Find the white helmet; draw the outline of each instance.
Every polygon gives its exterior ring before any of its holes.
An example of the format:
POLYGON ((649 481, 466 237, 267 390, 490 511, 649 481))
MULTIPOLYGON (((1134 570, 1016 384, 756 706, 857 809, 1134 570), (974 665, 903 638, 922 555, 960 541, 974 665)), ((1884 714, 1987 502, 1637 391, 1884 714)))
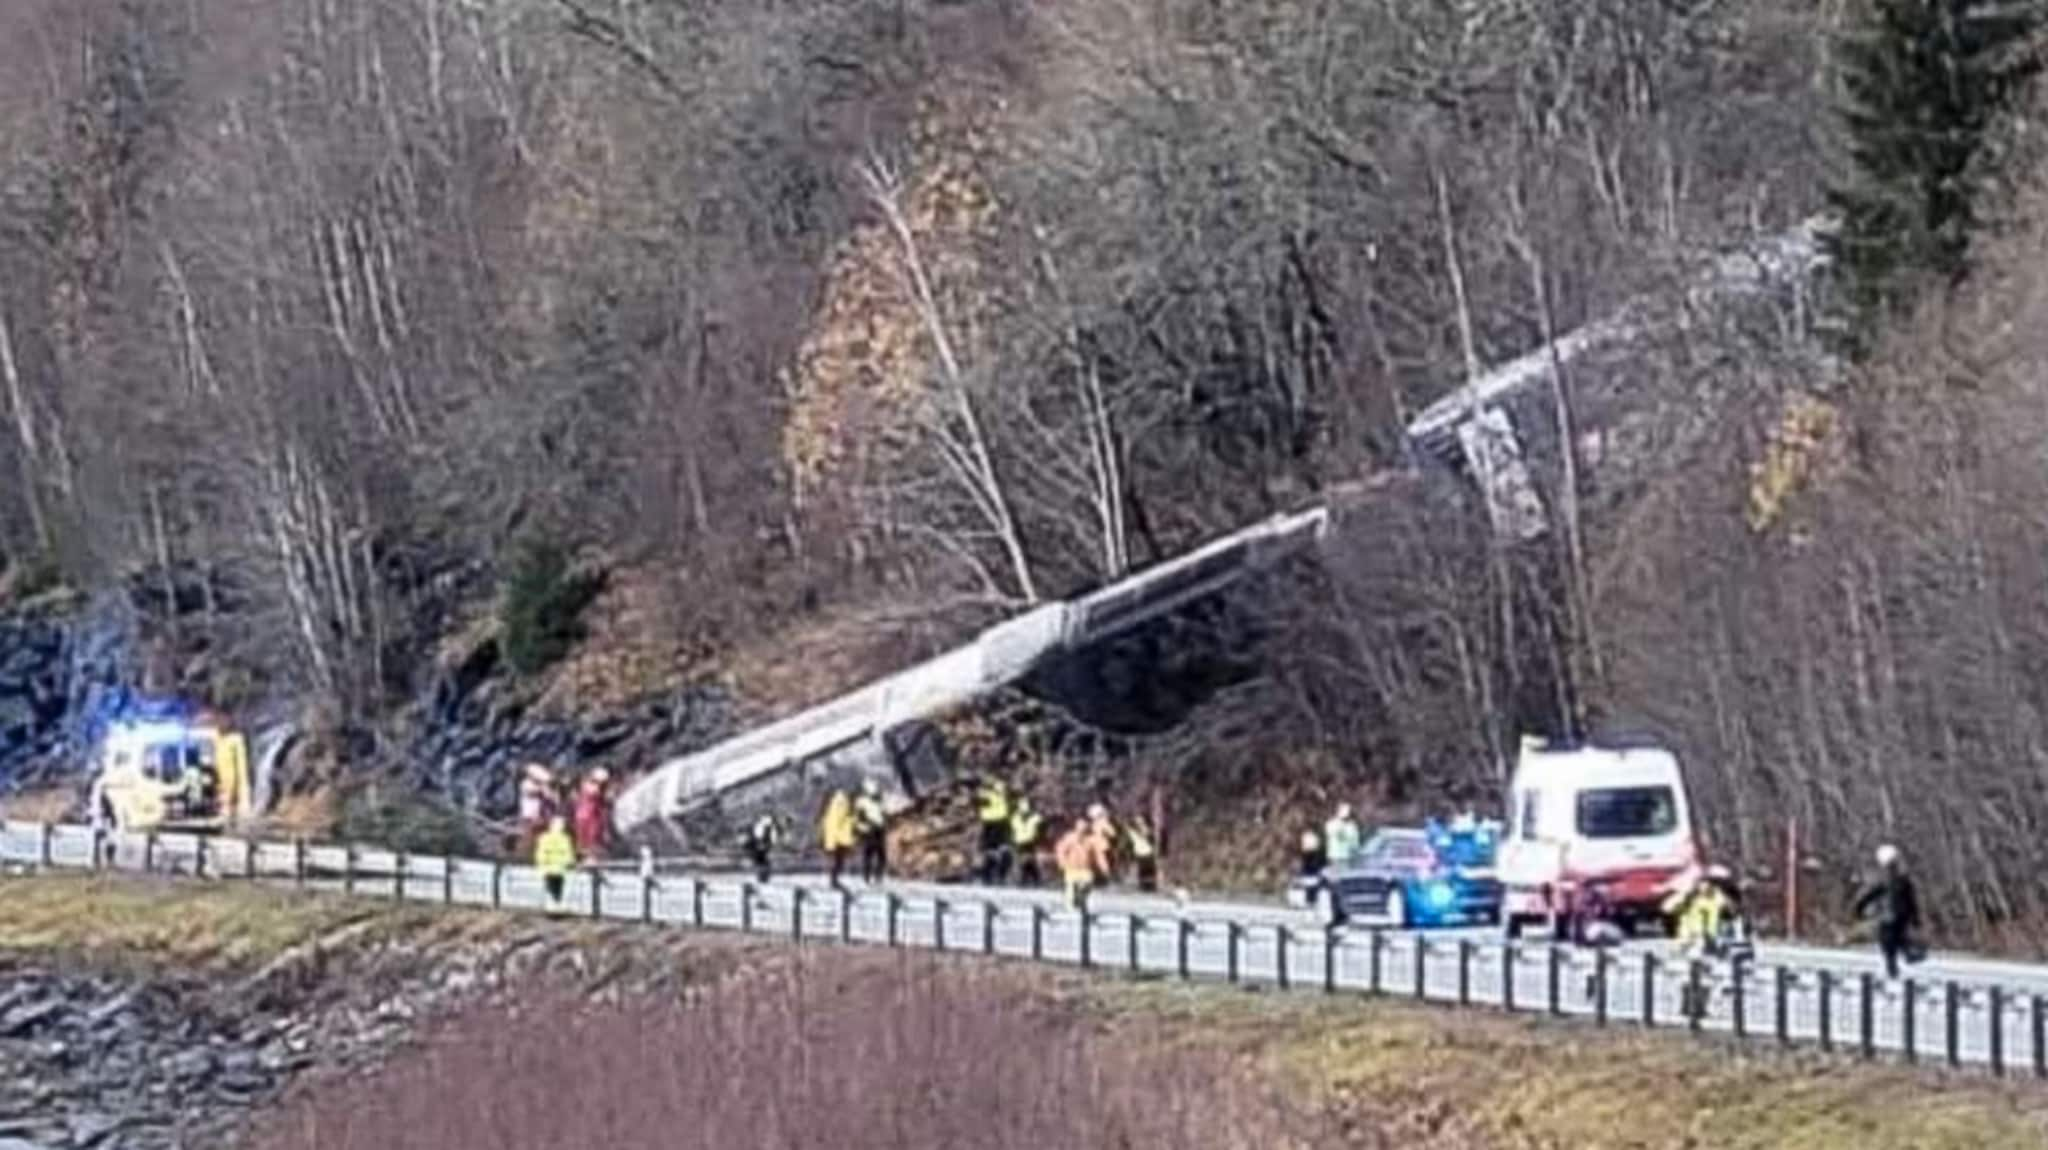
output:
POLYGON ((1899 849, 1890 843, 1879 845, 1875 853, 1877 863, 1882 867, 1890 867, 1898 863, 1901 857, 1899 849))

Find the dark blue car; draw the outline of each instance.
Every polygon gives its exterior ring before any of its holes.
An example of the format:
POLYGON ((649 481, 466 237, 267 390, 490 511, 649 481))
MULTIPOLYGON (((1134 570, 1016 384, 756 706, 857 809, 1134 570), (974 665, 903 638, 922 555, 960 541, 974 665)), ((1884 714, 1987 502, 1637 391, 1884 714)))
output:
POLYGON ((1398 927, 1497 923, 1503 890, 1493 870, 1499 830, 1491 823, 1473 823, 1452 829, 1433 823, 1425 828, 1386 828, 1375 833, 1348 866, 1327 872, 1328 890, 1339 920, 1398 927))

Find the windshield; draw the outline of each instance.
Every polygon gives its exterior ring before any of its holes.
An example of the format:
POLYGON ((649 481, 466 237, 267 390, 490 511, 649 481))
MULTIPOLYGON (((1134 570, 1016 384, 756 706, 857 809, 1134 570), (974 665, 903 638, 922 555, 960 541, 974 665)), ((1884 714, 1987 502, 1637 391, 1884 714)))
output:
POLYGON ((1587 790, 1579 793, 1577 800, 1577 831, 1588 839, 1643 837, 1668 834, 1677 827, 1677 807, 1674 792, 1668 785, 1587 790))
POLYGON ((1374 836, 1366 845, 1363 852, 1365 861, 1371 864, 1385 866, 1422 867, 1434 862, 1434 854, 1426 839, 1419 835, 1398 835, 1380 834, 1374 836))

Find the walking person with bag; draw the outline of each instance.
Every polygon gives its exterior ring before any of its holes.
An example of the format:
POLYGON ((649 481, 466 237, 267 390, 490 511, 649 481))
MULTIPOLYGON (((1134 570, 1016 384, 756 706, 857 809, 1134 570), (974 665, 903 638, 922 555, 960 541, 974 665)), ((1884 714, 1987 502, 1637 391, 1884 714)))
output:
POLYGON ((1877 939, 1888 979, 1898 979, 1900 962, 1917 963, 1925 957, 1925 946, 1914 937, 1921 924, 1916 888, 1897 846, 1887 843, 1878 848, 1875 856, 1881 871, 1880 878, 1857 898, 1853 911, 1859 917, 1867 915, 1874 906, 1878 913, 1877 939))

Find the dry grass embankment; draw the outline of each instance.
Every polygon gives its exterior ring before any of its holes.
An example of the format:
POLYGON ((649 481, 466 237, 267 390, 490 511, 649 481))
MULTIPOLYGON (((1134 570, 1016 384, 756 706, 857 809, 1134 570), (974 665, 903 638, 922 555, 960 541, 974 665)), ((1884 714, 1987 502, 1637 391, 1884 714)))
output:
POLYGON ((2004 1085, 1986 1079, 1859 1064, 1817 1053, 1748 1048, 1668 1032, 1594 1031, 1584 1025, 1374 1001, 1221 992, 1175 986, 1112 984, 1093 995, 1104 1028, 1113 1033, 1136 1031, 1246 1053, 1268 1072, 1305 1087, 1320 1114, 1418 1150, 1842 1150, 1955 1150, 2048 1145, 2048 1097, 2030 1085, 2004 1085))
POLYGON ((2048 1096, 2031 1087, 1658 1035, 1374 1002, 1129 982, 922 955, 773 944, 202 885, 54 879, 0 885, 0 952, 49 952, 220 969, 269 964, 307 947, 397 941, 420 960, 481 938, 576 943, 582 977, 550 992, 493 1001, 436 1030, 430 1040, 370 1078, 317 1078, 262 1129, 266 1147, 605 1145, 610 1150, 646 1145, 923 1146, 1401 1146, 1418 1150, 1931 1150, 2048 1145, 2048 1096), (666 992, 589 995, 592 986, 618 987, 606 966, 691 969, 666 992))

